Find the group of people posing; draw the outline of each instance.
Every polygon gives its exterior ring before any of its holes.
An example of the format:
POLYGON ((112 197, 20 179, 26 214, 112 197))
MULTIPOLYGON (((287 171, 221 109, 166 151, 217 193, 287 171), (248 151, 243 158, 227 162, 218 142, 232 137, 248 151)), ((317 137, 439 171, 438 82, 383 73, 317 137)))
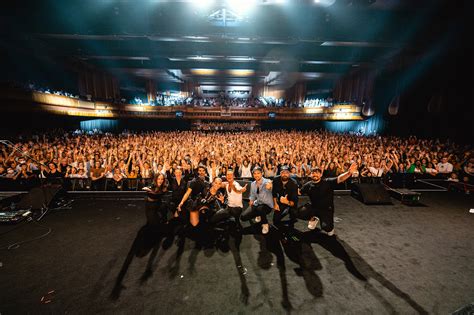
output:
POLYGON ((188 181, 180 167, 169 170, 166 174, 160 173, 154 179, 152 185, 143 188, 147 193, 146 201, 147 213, 151 214, 160 222, 167 222, 172 218, 178 218, 184 222, 190 227, 198 228, 201 222, 215 224, 225 221, 232 221, 238 230, 242 229, 241 221, 251 221, 261 225, 262 234, 267 234, 269 230, 268 216, 273 212, 273 225, 278 226, 283 224, 283 219, 288 216, 286 223, 292 226, 299 219, 308 220, 308 229, 313 230, 320 224, 321 230, 330 235, 334 235, 334 185, 346 181, 357 169, 357 164, 353 163, 347 171, 335 177, 323 178, 323 170, 317 166, 310 170, 311 180, 299 187, 297 181, 291 177, 288 167, 284 166, 280 168, 280 175, 270 179, 264 177, 263 170, 257 166, 252 169, 253 180, 250 185, 240 185, 235 179, 233 170, 227 170, 224 178, 215 176, 210 183, 205 166, 199 165, 196 170, 196 176, 188 181), (249 189, 249 206, 244 209, 243 194, 249 189), (298 202, 301 195, 309 196, 309 202, 299 207, 298 202))

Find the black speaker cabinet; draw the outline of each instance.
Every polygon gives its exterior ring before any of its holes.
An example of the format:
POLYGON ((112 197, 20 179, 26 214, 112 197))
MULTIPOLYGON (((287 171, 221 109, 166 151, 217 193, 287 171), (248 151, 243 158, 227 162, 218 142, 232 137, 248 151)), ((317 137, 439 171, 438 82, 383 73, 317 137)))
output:
POLYGON ((382 204, 392 204, 389 193, 388 193, 383 185, 379 183, 355 183, 352 188, 351 195, 365 204, 371 205, 382 204))
POLYGON ((28 194, 24 195, 17 205, 17 208, 21 209, 25 209, 38 210, 44 208, 48 208, 51 203, 55 197, 59 192, 61 190, 61 186, 57 185, 52 185, 50 186, 43 186, 34 188, 30 190, 28 194))

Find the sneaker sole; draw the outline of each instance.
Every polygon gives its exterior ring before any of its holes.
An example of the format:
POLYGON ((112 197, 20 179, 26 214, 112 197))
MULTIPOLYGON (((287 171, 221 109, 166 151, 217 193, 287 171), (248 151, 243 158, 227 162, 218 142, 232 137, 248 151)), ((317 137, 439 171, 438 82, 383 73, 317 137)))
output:
POLYGON ((308 224, 308 229, 311 230, 315 230, 316 229, 319 222, 319 219, 314 220, 316 221, 316 225, 315 223, 314 228, 311 228, 308 224))

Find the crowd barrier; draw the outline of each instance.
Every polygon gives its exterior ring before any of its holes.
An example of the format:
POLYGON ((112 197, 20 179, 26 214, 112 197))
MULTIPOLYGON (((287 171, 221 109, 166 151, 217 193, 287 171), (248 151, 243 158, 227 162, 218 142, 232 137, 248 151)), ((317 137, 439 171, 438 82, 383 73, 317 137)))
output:
MULTIPOLYGON (((123 179, 119 181, 109 178, 93 181, 89 178, 49 178, 43 179, 37 178, 26 180, 15 180, 2 178, 0 181, 0 191, 27 191, 34 187, 50 184, 60 184, 66 191, 141 191, 143 187, 149 186, 152 182, 152 178, 146 179, 141 178, 131 179, 123 179)), ((248 185, 247 194, 249 193, 252 179, 244 178, 237 178, 236 180, 243 186, 247 184, 248 185)), ((346 190, 350 189, 351 179, 336 186, 336 190, 346 190)), ((298 178, 297 181, 299 186, 301 186, 309 180, 309 178, 298 178)), ((366 180, 371 182, 376 179, 367 178, 366 180)))
MULTIPOLYGON (((88 178, 51 178, 43 179, 37 178, 26 180, 16 180, 0 178, 0 191, 27 191, 34 187, 47 184, 61 184, 66 191, 141 191, 143 187, 148 186, 152 183, 152 178, 146 179, 141 178, 131 179, 123 179, 119 181, 109 178, 102 179, 94 181, 88 178)), ((449 183, 443 177, 423 176, 407 173, 391 173, 382 178, 374 177, 363 177, 351 178, 343 183, 336 185, 335 190, 350 190, 353 183, 377 183, 382 182, 392 188, 407 188, 409 189, 416 188, 417 182, 424 182, 432 186, 439 186, 447 189, 449 183)), ((247 195, 249 191, 252 179, 240 178, 236 180, 243 186, 248 185, 247 195)), ((308 178, 296 178, 297 182, 300 187, 310 179, 308 178)))

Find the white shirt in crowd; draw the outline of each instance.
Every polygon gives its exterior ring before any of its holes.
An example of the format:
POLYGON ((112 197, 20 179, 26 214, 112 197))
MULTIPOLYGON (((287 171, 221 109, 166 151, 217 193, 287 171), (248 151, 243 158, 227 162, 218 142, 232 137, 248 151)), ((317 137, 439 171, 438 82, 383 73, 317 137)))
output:
POLYGON ((374 177, 382 177, 384 172, 384 169, 382 168, 376 168, 371 166, 369 167, 368 168, 370 172, 371 172, 374 177))
POLYGON ((244 166, 243 163, 240 168, 241 172, 241 177, 244 178, 252 178, 251 165, 250 163, 248 166, 244 166))
MULTIPOLYGON (((233 190, 232 189, 230 193, 229 190, 229 183, 225 181, 225 185, 228 198, 228 206, 231 207, 243 207, 242 198, 243 197, 242 193, 237 193, 233 190)), ((233 185, 237 190, 241 190, 242 188, 240 184, 236 181, 233 181, 233 185)))
POLYGON ((219 177, 220 169, 218 168, 217 167, 214 175, 214 172, 213 172, 211 167, 207 167, 207 172, 209 176, 209 182, 211 182, 212 183, 216 177, 219 177))
POLYGON ((445 174, 447 174, 452 173, 453 169, 453 165, 450 163, 449 162, 443 163, 439 162, 437 166, 438 166, 438 173, 445 174))

